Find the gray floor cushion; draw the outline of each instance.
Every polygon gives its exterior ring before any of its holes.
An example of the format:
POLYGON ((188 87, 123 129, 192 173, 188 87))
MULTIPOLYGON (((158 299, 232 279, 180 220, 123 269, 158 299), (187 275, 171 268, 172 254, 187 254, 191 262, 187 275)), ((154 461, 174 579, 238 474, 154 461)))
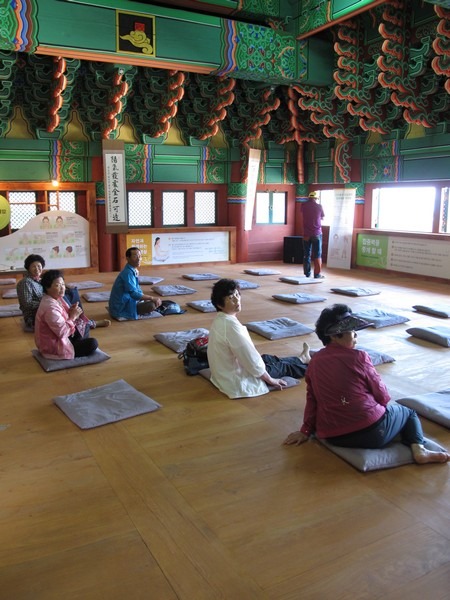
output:
MULTIPOLYGON (((348 448, 335 446, 329 443, 325 440, 318 440, 331 451, 357 469, 363 472, 392 468, 414 463, 410 448, 399 442, 393 442, 384 448, 379 449, 348 448)), ((425 447, 430 450, 437 451, 446 451, 443 447, 431 440, 425 439, 425 447)))
POLYGON ((197 293, 195 289, 181 285, 164 285, 162 286, 156 285, 152 286, 152 290, 159 295, 163 296, 184 295, 197 293))
POLYGON ((262 268, 252 268, 250 269, 244 269, 244 271, 242 272, 249 274, 257 276, 276 275, 280 274, 280 271, 275 270, 267 268, 266 269, 262 268))
MULTIPOLYGON (((129 319, 122 317, 110 317, 112 318, 116 321, 121 322, 128 322, 138 320, 143 320, 163 317, 163 316, 160 312, 156 311, 151 311, 153 312, 141 315, 140 316, 139 314, 137 319, 129 319)), ((109 312, 108 307, 107 310, 109 312)))
POLYGON ((16 285, 16 279, 14 278, 0 278, 0 284, 1 286, 6 285, 16 285))
POLYGON ((322 283, 323 279, 308 278, 303 276, 284 276, 279 278, 279 280, 283 282, 292 284, 297 285, 311 284, 315 284, 322 283))
POLYGON ((111 358, 109 355, 98 349, 92 354, 90 356, 64 360, 46 359, 48 358, 43 357, 37 349, 31 351, 33 356, 41 366, 45 372, 49 372, 89 365, 103 362, 111 358))
POLYGON ((436 326, 432 327, 415 327, 409 328, 405 331, 410 335, 429 342, 437 344, 444 347, 450 347, 450 327, 436 326))
POLYGON ((138 277, 138 281, 140 285, 152 285, 157 284, 164 280, 164 278, 155 276, 151 276, 139 275, 138 277))
POLYGON ((7 304, 9 305, 4 305, 0 306, 0 318, 3 317, 7 317, 22 316, 22 313, 20 309, 19 304, 7 304))
POLYGON ((187 302, 187 306, 191 307, 201 312, 216 312, 216 309, 210 300, 193 300, 195 301, 187 302))
POLYGON ((62 396, 55 397, 53 401, 66 415, 73 422, 81 429, 93 428, 157 410, 162 406, 149 397, 135 389, 122 379, 105 385, 62 396))
POLYGON ((415 410, 420 415, 445 427, 450 428, 450 388, 437 392, 427 393, 416 395, 408 396, 397 400, 398 403, 415 410))
MULTIPOLYGON (((373 366, 377 366, 382 364, 395 362, 395 358, 389 355, 358 344, 357 350, 362 350, 366 352, 370 356, 373 366)), ((318 350, 311 350, 310 353, 312 357, 318 350)))
MULTIPOLYGON (((301 380, 299 380, 288 376, 286 377, 281 378, 287 383, 286 388, 288 388, 296 386, 300 384, 301 380)), ((205 369, 202 369, 199 373, 201 376, 209 381, 211 377, 211 372, 209 368, 205 369)), ((270 392, 275 391, 280 391, 279 388, 272 386, 268 386, 270 392)))
POLYGON ((350 287, 335 287, 330 290, 335 293, 353 297, 366 296, 377 295, 381 292, 370 288, 350 287))
POLYGON ((83 281, 69 283, 68 282, 67 287, 72 288, 78 288, 78 290, 91 289, 99 288, 103 287, 103 284, 99 282, 88 280, 83 281))
POLYGON ((7 299, 18 298, 17 291, 15 288, 10 288, 12 289, 7 289, 2 292, 2 298, 7 299))
POLYGON ((450 318, 450 307, 441 305, 430 306, 424 305, 414 305, 412 308, 417 312, 425 314, 442 318, 450 318))
POLYGON ((376 329, 385 327, 404 323, 410 321, 407 317, 393 313, 388 312, 382 309, 374 308, 376 309, 358 310, 353 310, 353 314, 372 323, 372 327, 376 328, 376 329))
POLYGON ((196 273, 194 274, 183 274, 182 277, 191 280, 195 281, 206 280, 219 280, 220 276, 210 273, 196 273))
POLYGON ((178 354, 184 351, 188 342, 200 336, 209 336, 209 330, 204 328, 194 328, 194 329, 171 332, 167 332, 154 334, 154 338, 161 343, 178 354))
POLYGON ((303 324, 289 318, 283 317, 262 321, 258 321, 250 322, 245 324, 248 329, 270 340, 275 340, 289 337, 305 335, 314 331, 313 329, 303 324))
POLYGON ((310 294, 304 293, 294 293, 290 294, 275 294, 272 296, 274 299, 289 303, 300 304, 319 302, 326 301, 327 298, 317 295, 310 294))
POLYGON ((240 290, 251 289, 256 289, 260 287, 259 284, 245 280, 241 279, 234 279, 234 281, 235 281, 239 284, 240 290))
POLYGON ((109 300, 110 296, 110 291, 103 291, 99 292, 86 292, 82 294, 82 298, 87 301, 90 302, 104 302, 109 300))

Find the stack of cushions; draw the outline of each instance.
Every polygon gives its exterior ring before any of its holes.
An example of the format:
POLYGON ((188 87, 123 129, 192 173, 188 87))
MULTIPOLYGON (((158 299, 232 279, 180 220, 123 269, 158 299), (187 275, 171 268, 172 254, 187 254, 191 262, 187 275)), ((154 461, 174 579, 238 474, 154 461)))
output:
POLYGON ((252 331, 270 340, 276 340, 284 338, 305 335, 314 331, 313 329, 303 324, 289 318, 283 317, 269 320, 250 322, 245 324, 248 330, 252 331))
POLYGON ((424 305, 414 305, 412 308, 417 312, 425 314, 442 318, 450 318, 450 307, 437 305, 432 307, 424 305))
POLYGON ((376 328, 376 329, 385 327, 404 323, 410 321, 407 317, 385 311, 382 309, 374 308, 376 309, 358 310, 354 310, 353 313, 355 316, 370 322, 372 327, 376 328))
POLYGON ((450 327, 437 326, 435 327, 413 327, 406 330, 407 333, 419 339, 423 340, 439 345, 443 347, 450 347, 450 327))
POLYGON ((380 291, 374 290, 370 288, 348 287, 336 287, 331 289, 331 291, 338 294, 355 297, 365 296, 376 295, 380 294, 380 291))

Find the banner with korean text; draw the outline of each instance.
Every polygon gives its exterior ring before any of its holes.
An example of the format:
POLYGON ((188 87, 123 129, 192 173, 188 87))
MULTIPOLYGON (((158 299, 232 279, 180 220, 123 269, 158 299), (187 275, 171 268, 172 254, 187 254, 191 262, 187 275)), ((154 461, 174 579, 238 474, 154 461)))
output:
POLYGON ((106 210, 106 231, 109 233, 119 233, 128 231, 128 214, 126 192, 125 158, 124 143, 112 140, 104 140, 102 144, 103 154, 104 178, 106 210))

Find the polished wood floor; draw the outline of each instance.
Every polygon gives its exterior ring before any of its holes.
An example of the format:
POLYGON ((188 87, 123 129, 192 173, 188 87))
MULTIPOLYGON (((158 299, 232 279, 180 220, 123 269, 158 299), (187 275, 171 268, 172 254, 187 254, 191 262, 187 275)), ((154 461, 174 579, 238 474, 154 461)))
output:
MULTIPOLYGON (((450 598, 450 465, 410 466, 362 474, 313 441, 301 447, 282 446, 285 436, 300 425, 305 399, 305 385, 253 399, 231 401, 200 377, 187 377, 177 356, 152 338, 156 332, 208 327, 215 315, 190 310, 183 315, 130 323, 113 323, 110 328, 95 330, 101 349, 112 356, 106 363, 46 374, 32 357, 33 336, 22 331, 19 318, 0 318, 1 386, 0 421, 0 599, 5 600, 215 600, 269 599, 274 600, 405 600, 442 600, 450 598), (160 411, 82 432, 52 403, 52 397, 101 385, 121 378, 164 405, 160 411)), ((142 274, 158 274, 168 283, 184 284, 197 289, 196 299, 209 299, 211 282, 180 279, 183 273, 207 272, 254 281, 261 287, 243 292, 242 322, 287 316, 312 326, 324 305, 343 301, 355 307, 384 307, 409 316, 410 324, 448 324, 413 312, 414 303, 449 303, 449 285, 394 275, 326 269, 323 283, 301 287, 279 282, 277 276, 253 277, 242 273, 246 265, 219 265, 142 269, 142 274), (327 303, 293 305, 274 301, 271 294, 307 291, 327 296, 327 303), (329 292, 336 284, 376 287, 382 294, 363 298, 346 298, 329 292)), ((392 354, 397 362, 378 367, 394 396, 450 388, 450 350, 409 338, 404 324, 387 328, 365 330, 359 334, 360 343, 392 354)), ((272 342, 253 335, 258 350, 283 355, 296 354, 304 340, 318 348, 318 340, 314 334, 272 342)), ((425 433, 450 449, 450 431, 423 419, 425 433)), ((87 315, 98 320, 107 316, 104 303, 84 303, 87 315)), ((278 269, 285 275, 299 275, 301 266, 273 263, 261 265, 278 269)), ((70 280, 96 279, 110 289, 115 273, 74 277, 70 280)), ((194 296, 175 297, 182 305, 194 296)))

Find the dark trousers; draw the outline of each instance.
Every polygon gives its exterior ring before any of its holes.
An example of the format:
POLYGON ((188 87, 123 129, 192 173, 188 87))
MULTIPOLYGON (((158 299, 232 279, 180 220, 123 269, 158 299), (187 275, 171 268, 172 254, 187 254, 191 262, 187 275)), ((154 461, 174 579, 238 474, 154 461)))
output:
POLYGON ((277 379, 289 376, 296 379, 300 379, 304 377, 307 367, 299 358, 294 356, 281 358, 273 355, 263 354, 262 358, 265 364, 267 372, 272 378, 277 379))
POLYGON ((424 440, 422 427, 416 412, 411 409, 396 403, 390 403, 386 408, 386 412, 383 418, 373 425, 365 429, 348 434, 326 439, 331 443, 338 446, 374 449, 382 448, 388 444, 399 434, 403 444, 410 446, 412 443, 419 444, 423 444, 424 440))
POLYGON ((319 274, 321 270, 321 266, 322 262, 321 260, 322 254, 322 234, 303 239, 303 267, 304 273, 308 278, 311 273, 311 258, 313 255, 314 261, 314 273, 319 274))

